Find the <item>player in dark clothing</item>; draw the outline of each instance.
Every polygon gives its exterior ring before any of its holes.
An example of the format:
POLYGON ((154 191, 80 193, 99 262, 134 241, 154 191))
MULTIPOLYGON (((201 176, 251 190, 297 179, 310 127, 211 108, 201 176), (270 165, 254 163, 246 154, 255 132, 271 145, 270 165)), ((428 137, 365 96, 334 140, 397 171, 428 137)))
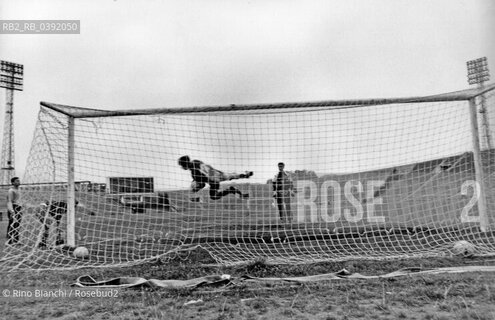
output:
MULTIPOLYGON (((244 194, 239 190, 232 186, 226 189, 220 191, 220 182, 227 181, 235 179, 248 178, 254 174, 251 170, 241 174, 233 173, 226 173, 215 169, 211 166, 204 163, 198 160, 191 160, 189 156, 183 156, 179 158, 178 163, 184 170, 190 170, 193 181, 191 185, 191 192, 196 193, 208 184, 210 185, 210 198, 213 200, 217 200, 229 194, 236 194, 243 198, 248 198, 250 194, 244 194)), ((192 201, 199 202, 199 197, 196 196, 190 199, 192 201)))
MULTIPOLYGON (((64 244, 64 240, 62 237, 62 231, 60 228, 60 223, 63 216, 67 214, 67 202, 63 201, 54 201, 50 202, 46 201, 42 203, 41 202, 39 211, 37 215, 39 220, 43 224, 43 228, 44 228, 41 240, 39 244, 39 248, 46 248, 49 235, 50 228, 53 224, 57 234, 56 238, 55 245, 59 245, 64 244)), ((77 206, 77 200, 76 203, 77 206)))
POLYGON ((278 165, 279 171, 272 180, 273 190, 273 196, 276 200, 279 212, 280 218, 283 222, 287 220, 290 222, 292 221, 291 202, 291 198, 296 192, 292 180, 284 170, 285 164, 281 162, 278 165))
POLYGON ((20 226, 22 218, 22 207, 20 204, 21 196, 21 192, 19 187, 21 183, 19 177, 13 177, 11 180, 12 187, 8 190, 7 197, 8 224, 7 231, 7 244, 12 245, 17 244, 19 240, 19 236, 20 226))

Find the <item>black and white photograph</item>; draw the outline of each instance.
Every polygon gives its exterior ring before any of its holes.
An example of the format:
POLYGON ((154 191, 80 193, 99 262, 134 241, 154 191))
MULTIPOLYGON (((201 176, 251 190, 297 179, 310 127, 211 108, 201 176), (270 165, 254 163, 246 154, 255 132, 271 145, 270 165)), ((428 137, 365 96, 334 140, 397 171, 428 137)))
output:
POLYGON ((488 0, 204 0, 0 0, 0 307, 0 319, 110 319, 269 319, 348 320, 352 319, 495 320, 495 84, 491 75, 495 61, 495 2, 488 0))

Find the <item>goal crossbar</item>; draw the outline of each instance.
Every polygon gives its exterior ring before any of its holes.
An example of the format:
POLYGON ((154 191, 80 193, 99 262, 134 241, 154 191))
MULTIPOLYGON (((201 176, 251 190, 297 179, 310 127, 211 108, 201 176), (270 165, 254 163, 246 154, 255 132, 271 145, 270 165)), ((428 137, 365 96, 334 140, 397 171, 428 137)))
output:
POLYGON ((279 109, 314 108, 325 107, 356 107, 373 106, 391 104, 406 104, 422 102, 457 101, 469 100, 495 89, 495 83, 483 88, 476 88, 463 90, 442 94, 427 96, 421 96, 401 98, 381 98, 369 99, 347 100, 331 100, 308 102, 264 103, 266 104, 234 104, 222 106, 208 106, 165 108, 151 108, 120 110, 103 110, 95 108, 84 108, 48 102, 39 102, 43 106, 55 110, 61 113, 74 118, 84 118, 145 115, 162 114, 189 114, 198 113, 227 112, 256 110, 279 109))

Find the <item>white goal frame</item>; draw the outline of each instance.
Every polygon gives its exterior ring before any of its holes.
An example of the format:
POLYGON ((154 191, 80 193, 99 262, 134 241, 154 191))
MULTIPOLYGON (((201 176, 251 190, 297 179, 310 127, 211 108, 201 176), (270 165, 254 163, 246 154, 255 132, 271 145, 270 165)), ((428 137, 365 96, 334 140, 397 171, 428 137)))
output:
POLYGON ((158 114, 187 113, 197 113, 223 111, 240 111, 255 110, 278 109, 282 108, 293 109, 304 107, 344 107, 366 105, 402 104, 422 102, 455 101, 469 101, 469 109, 476 176, 476 180, 480 188, 478 203, 480 219, 480 229, 483 233, 488 231, 488 222, 485 187, 483 181, 483 171, 480 146, 476 98, 495 89, 495 84, 479 89, 473 89, 426 97, 393 98, 385 99, 341 100, 334 100, 314 102, 240 105, 181 108, 143 109, 107 111, 92 109, 84 109, 46 102, 41 102, 42 106, 61 112, 69 117, 68 126, 68 188, 67 192, 68 206, 67 241, 68 245, 75 246, 75 208, 74 147, 75 143, 74 132, 74 119, 79 118, 107 117, 116 116, 128 116, 158 114))
POLYGON ((6 256, 0 260, 0 271, 14 269, 62 269, 84 267, 126 266, 156 259, 169 259, 198 247, 205 249, 219 264, 230 265, 261 259, 274 263, 305 263, 319 261, 343 261, 353 259, 385 259, 440 256, 452 253, 452 244, 460 240, 473 241, 478 255, 495 256, 495 217, 492 213, 495 203, 495 149, 488 149, 480 129, 482 124, 480 104, 495 105, 495 83, 489 86, 424 97, 317 101, 309 102, 253 104, 114 110, 106 110, 42 102, 37 125, 23 180, 25 210, 21 235, 23 246, 7 247, 6 256), (154 193, 144 195, 139 203, 121 203, 109 193, 107 177, 153 177, 154 193), (177 161, 185 155, 203 161, 211 177, 220 177, 223 184, 216 190, 204 182, 197 191, 190 172, 183 170, 177 161), (287 174, 294 182, 288 202, 284 203, 274 181, 280 181, 277 164, 280 160, 287 164, 287 174), (68 248, 86 246, 91 253, 88 259, 76 259, 68 248), (83 180, 89 187, 78 187, 83 180), (58 204, 58 212, 50 204, 58 204), (58 234, 65 241, 60 245, 58 234))

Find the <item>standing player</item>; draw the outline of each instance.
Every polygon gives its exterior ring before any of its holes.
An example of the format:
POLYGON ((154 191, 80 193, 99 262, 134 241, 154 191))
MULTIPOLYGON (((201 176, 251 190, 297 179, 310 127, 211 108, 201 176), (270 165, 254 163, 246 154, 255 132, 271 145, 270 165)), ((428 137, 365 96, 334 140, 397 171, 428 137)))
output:
POLYGON ((20 226, 22 218, 22 208, 19 203, 20 202, 21 194, 19 187, 21 183, 19 177, 13 177, 11 180, 12 187, 8 190, 7 199, 8 220, 7 237, 7 244, 13 245, 18 243, 19 239, 19 234, 20 226))
POLYGON ((43 232, 41 240, 38 246, 41 248, 46 248, 49 235, 50 228, 52 225, 55 227, 55 231, 57 235, 55 245, 59 245, 64 243, 61 233, 60 226, 61 217, 67 213, 67 203, 64 201, 55 201, 51 202, 45 201, 40 204, 39 212, 37 216, 39 220, 43 225, 43 232))
MULTIPOLYGON (((244 194, 239 190, 232 186, 226 189, 220 191, 220 182, 236 179, 247 178, 251 177, 253 173, 251 170, 241 174, 233 173, 225 173, 215 169, 211 166, 206 164, 199 160, 191 160, 189 156, 186 155, 179 158, 178 163, 184 170, 190 170, 193 181, 191 185, 191 192, 196 193, 208 184, 210 185, 210 198, 213 200, 217 200, 229 194, 235 194, 243 198, 248 198, 250 194, 244 194)), ((190 201, 199 202, 200 200, 198 196, 193 196, 190 201)))
POLYGON ((278 165, 279 172, 275 176, 272 181, 273 189, 273 196, 276 200, 278 207, 280 218, 283 221, 288 220, 289 222, 292 221, 291 205, 291 198, 294 194, 296 192, 294 188, 293 183, 288 174, 284 171, 285 165, 282 161, 278 165))
MULTIPOLYGON (((66 201, 45 201, 40 204, 39 212, 37 216, 39 220, 43 225, 43 232, 41 240, 38 246, 41 248, 46 248, 51 226, 53 226, 56 234, 55 246, 59 245, 64 244, 64 240, 62 237, 62 231, 60 227, 61 220, 63 216, 67 214, 67 210, 68 206, 66 201)), ((78 202, 76 200, 75 205, 77 206, 78 202)))

